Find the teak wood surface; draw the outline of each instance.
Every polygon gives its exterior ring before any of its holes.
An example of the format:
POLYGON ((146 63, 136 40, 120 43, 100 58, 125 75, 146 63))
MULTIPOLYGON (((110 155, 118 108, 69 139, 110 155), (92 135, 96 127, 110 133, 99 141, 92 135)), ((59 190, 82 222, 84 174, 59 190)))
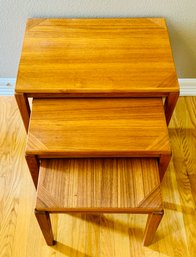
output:
POLYGON ((88 99, 88 98, 78 99, 34 99, 32 107, 32 113, 29 130, 26 152, 27 155, 36 155, 40 158, 71 157, 152 157, 159 157, 171 154, 167 127, 161 98, 104 98, 88 99))
POLYGON ((28 20, 22 51, 18 74, 16 93, 99 93, 113 94, 117 93, 159 93, 178 92, 178 86, 166 25, 164 19, 133 18, 131 19, 32 19, 28 20))
POLYGON ((22 117, 26 127, 28 127, 28 120, 26 119, 27 107, 24 102, 18 98, 39 97, 60 97, 104 97, 161 96, 168 97, 165 108, 167 123, 169 122, 178 97, 179 90, 166 24, 164 18, 144 18, 110 19, 29 19, 27 23, 19 67, 16 86, 16 93, 22 117))
POLYGON ((122 158, 118 159, 114 158, 92 159, 46 159, 41 161, 37 194, 36 210, 52 212, 112 212, 116 212, 148 213, 154 211, 162 211, 162 202, 160 188, 160 183, 157 159, 143 158, 122 158))
POLYGON ((41 161, 38 186, 37 191, 37 199, 35 213, 39 225, 47 244, 51 246, 55 244, 49 213, 71 213, 75 212, 94 213, 105 213, 109 212, 116 213, 138 213, 148 214, 147 222, 144 234, 143 245, 147 246, 152 243, 155 233, 164 213, 162 205, 158 164, 157 159, 142 158, 96 159, 45 159, 41 161))

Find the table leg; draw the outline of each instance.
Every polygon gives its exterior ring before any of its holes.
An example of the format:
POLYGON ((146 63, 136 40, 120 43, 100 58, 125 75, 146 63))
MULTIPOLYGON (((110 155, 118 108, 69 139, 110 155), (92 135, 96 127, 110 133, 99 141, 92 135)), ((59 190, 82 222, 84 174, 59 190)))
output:
POLYGON ((26 155, 25 157, 30 171, 31 175, 32 178, 35 186, 36 189, 37 187, 39 172, 39 165, 40 167, 39 161, 37 157, 33 155, 26 155))
POLYGON ((25 125, 26 132, 28 132, 28 128, 30 116, 30 108, 27 96, 24 94, 20 94, 16 93, 15 96, 16 102, 17 100, 18 107, 20 111, 21 116, 23 121, 24 127, 25 125))
POLYGON ((169 125, 170 120, 175 107, 177 101, 179 96, 179 93, 170 93, 166 98, 164 106, 166 119, 167 125, 169 125))
POLYGON ((42 232, 47 244, 50 246, 54 245, 55 243, 52 230, 51 222, 50 218, 49 213, 45 211, 41 211, 35 210, 35 215, 37 219, 37 220, 42 232))
POLYGON ((158 212, 154 212, 148 215, 148 217, 144 234, 143 245, 146 246, 150 245, 152 242, 154 238, 155 233, 161 221, 164 214, 164 210, 158 212))
POLYGON ((161 155, 159 161, 159 170, 160 180, 161 182, 164 176, 165 172, 166 171, 170 161, 171 157, 171 155, 161 155))

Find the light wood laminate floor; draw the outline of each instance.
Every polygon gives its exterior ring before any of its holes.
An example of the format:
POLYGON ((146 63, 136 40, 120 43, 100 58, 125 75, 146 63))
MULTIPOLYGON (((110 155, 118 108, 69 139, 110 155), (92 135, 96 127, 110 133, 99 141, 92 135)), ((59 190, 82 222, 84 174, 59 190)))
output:
POLYGON ((173 154, 173 157, 162 183, 162 191, 165 214, 156 234, 154 243, 148 247, 142 247, 143 230, 144 230, 147 215, 110 214, 100 215, 67 215, 63 214, 59 215, 52 215, 52 220, 55 236, 58 242, 54 247, 48 247, 45 242, 34 216, 33 211, 35 203, 35 190, 25 160, 24 156, 26 136, 18 110, 15 101, 13 97, 0 97, 0 257, 45 257, 52 256, 59 257, 64 256, 79 257, 88 256, 104 257, 153 256, 188 256, 192 257, 196 256, 196 136, 196 97, 181 97, 178 102, 177 106, 170 125, 169 132, 173 154))

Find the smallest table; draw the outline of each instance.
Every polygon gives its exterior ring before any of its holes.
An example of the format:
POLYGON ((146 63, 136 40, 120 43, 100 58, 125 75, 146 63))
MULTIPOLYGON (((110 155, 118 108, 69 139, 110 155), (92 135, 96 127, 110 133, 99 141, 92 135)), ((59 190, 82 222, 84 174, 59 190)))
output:
POLYGON ((178 83, 173 60, 166 24, 164 18, 130 18, 122 19, 28 19, 21 56, 16 86, 16 97, 26 130, 28 130, 30 111, 28 100, 29 97, 37 98, 96 97, 162 97, 166 98, 164 105, 167 124, 169 122, 177 100, 179 92, 178 83))
POLYGON ((50 219, 50 213, 106 213, 133 213, 148 214, 148 218, 145 230, 143 242, 145 246, 149 245, 152 241, 157 228, 163 216, 163 211, 160 187, 160 183, 157 160, 146 158, 118 159, 114 158, 110 159, 94 159, 59 159, 43 160, 41 163, 35 212, 38 222, 48 245, 53 245, 54 241, 50 219))

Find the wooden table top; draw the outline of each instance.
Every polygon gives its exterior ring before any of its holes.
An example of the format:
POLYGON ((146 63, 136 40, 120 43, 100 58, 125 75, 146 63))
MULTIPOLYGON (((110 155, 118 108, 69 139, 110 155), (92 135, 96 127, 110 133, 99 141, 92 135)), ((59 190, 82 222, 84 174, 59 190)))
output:
POLYGON ((43 160, 41 163, 37 193, 37 198, 36 209, 53 212, 67 211, 70 212, 124 212, 147 212, 151 210, 162 210, 162 206, 159 175, 157 161, 156 159, 129 158, 127 159, 122 158, 118 159, 101 159, 57 159, 43 160))
POLYGON ((162 98, 74 98, 68 98, 66 99, 34 99, 33 103, 31 119, 29 128, 26 155, 37 155, 43 158, 66 157, 132 157, 136 156, 141 157, 149 156, 158 157, 162 154, 170 154, 170 147, 167 127, 164 114, 162 98))
POLYGON ((161 18, 130 18, 110 19, 29 19, 27 23, 16 85, 16 93, 25 93, 30 94, 37 93, 52 93, 82 96, 89 95, 98 96, 107 95, 112 96, 146 95, 166 95, 170 92, 178 92, 178 84, 165 20, 161 18))

